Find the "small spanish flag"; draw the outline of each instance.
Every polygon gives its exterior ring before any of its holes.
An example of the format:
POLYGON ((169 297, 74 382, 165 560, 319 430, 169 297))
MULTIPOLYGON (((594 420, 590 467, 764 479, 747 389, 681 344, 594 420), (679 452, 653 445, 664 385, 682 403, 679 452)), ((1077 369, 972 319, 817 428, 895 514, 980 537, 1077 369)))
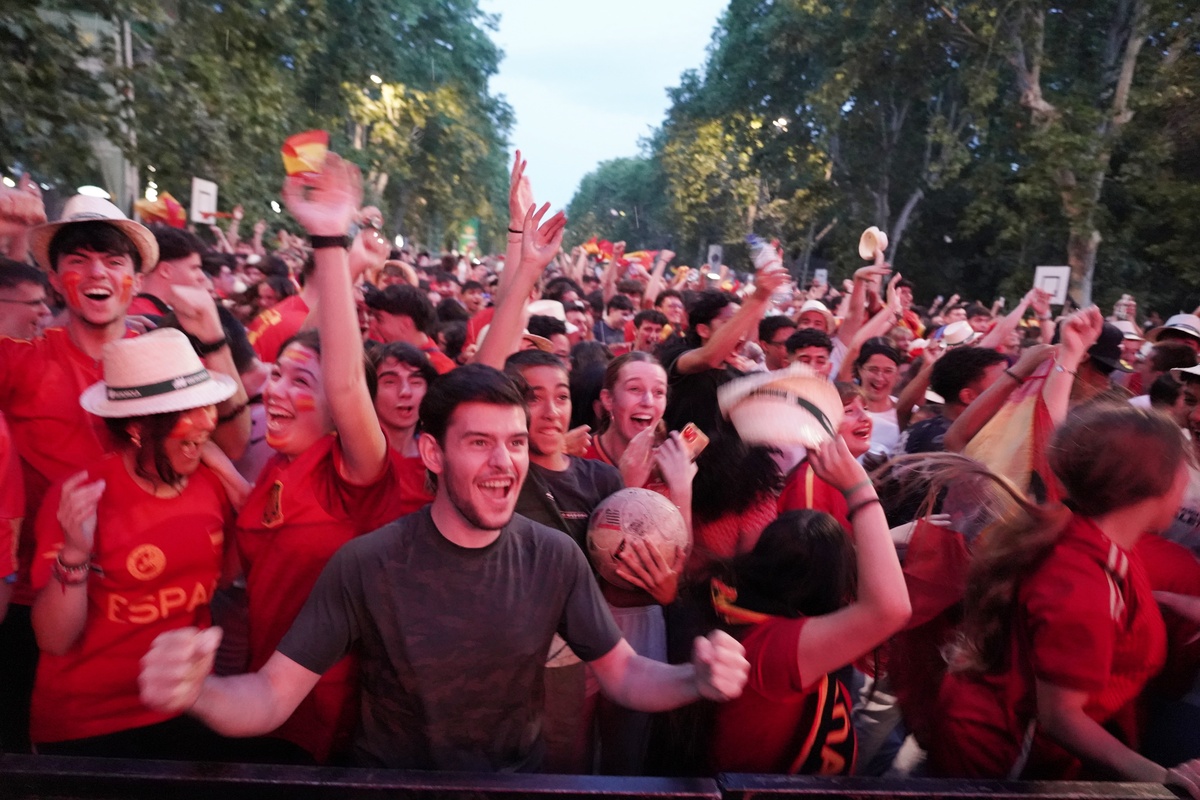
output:
POLYGON ((283 144, 281 152, 287 175, 293 176, 305 173, 321 173, 328 150, 329 142, 329 133, 323 130, 310 130, 290 136, 283 144))

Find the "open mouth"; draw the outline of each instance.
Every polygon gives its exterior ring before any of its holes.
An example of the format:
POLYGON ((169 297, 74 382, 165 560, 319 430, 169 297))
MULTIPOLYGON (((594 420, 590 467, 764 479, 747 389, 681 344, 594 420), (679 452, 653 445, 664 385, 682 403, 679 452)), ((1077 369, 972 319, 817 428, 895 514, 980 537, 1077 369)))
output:
POLYGON ((636 414, 630 416, 630 422, 635 426, 644 428, 652 425, 654 420, 653 416, 649 415, 636 414))
POLYGON ((105 301, 111 297, 113 293, 108 289, 100 287, 94 287, 82 291, 81 294, 86 298, 97 302, 101 302, 105 301))
POLYGON ((866 441, 870 439, 872 431, 872 426, 868 425, 864 425, 854 428, 852 431, 852 435, 856 438, 866 441))
POLYGON ((477 483, 478 487, 485 497, 497 501, 503 501, 507 499, 514 488, 516 484, 515 478, 514 477, 491 478, 477 483))

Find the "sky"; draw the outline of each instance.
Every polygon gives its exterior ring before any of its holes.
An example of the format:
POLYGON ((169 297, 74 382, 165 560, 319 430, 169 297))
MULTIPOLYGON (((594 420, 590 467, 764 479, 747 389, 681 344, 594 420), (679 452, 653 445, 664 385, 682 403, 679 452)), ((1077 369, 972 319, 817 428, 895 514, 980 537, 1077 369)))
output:
POLYGON ((564 209, 582 178, 602 161, 639 154, 638 142, 662 122, 669 103, 666 90, 679 84, 682 71, 702 68, 713 29, 729 0, 480 0, 482 10, 500 16, 499 30, 491 36, 506 55, 490 84, 493 94, 504 95, 516 114, 510 141, 523 152, 536 200, 564 209))

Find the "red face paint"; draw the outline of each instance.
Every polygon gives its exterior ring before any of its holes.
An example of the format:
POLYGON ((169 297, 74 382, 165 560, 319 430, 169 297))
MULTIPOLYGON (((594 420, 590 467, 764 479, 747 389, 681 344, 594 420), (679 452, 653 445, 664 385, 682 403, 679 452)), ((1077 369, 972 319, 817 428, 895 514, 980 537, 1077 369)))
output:
POLYGON ((134 279, 131 275, 122 276, 120 298, 122 303, 127 304, 132 300, 134 279))
POLYGON ((79 286, 83 279, 83 275, 76 272, 68 272, 63 274, 61 279, 64 289, 65 299, 69 307, 76 309, 81 309, 81 299, 79 291, 79 286))
POLYGON ((185 439, 197 432, 210 432, 215 428, 216 418, 216 406, 209 406, 202 408, 189 410, 183 413, 167 436, 172 439, 185 439))
POLYGON ((300 412, 312 411, 316 409, 316 401, 314 396, 305 392, 296 392, 294 403, 296 410, 300 412))

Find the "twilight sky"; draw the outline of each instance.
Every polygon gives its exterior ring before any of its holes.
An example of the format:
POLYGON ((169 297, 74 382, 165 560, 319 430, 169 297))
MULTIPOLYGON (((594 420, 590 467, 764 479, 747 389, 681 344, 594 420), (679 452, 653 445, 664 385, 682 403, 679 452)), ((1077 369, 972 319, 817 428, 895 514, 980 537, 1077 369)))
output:
POLYGON ((529 161, 528 172, 537 200, 561 209, 570 201, 582 177, 604 160, 638 154, 638 141, 661 123, 668 105, 666 88, 678 85, 682 71, 703 66, 712 31, 728 0, 480 0, 484 11, 500 15, 500 28, 492 37, 506 54, 491 84, 493 93, 505 95, 517 117, 511 139, 529 161))

